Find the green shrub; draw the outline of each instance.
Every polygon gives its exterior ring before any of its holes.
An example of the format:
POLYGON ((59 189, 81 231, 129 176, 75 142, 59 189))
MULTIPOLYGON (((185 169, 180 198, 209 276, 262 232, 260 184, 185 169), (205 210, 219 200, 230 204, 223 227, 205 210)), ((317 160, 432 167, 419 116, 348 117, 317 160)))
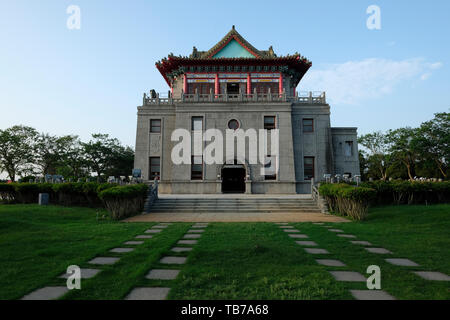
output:
POLYGON ((99 196, 103 201, 107 210, 111 213, 112 218, 116 220, 120 219, 141 213, 143 210, 148 191, 148 186, 144 184, 139 184, 135 185, 119 186, 106 189, 100 192, 99 196))
POLYGON ((331 211, 350 216, 352 218, 356 220, 364 220, 367 214, 369 205, 376 195, 376 190, 364 187, 358 187, 351 185, 342 183, 340 184, 322 184, 319 188, 319 192, 327 201, 331 211))
POLYGON ((21 203, 37 203, 38 201, 39 188, 38 184, 32 183, 13 183, 16 194, 16 200, 20 202, 21 203))
POLYGON ((15 190, 14 185, 10 183, 11 184, 4 183, 0 183, 0 201, 6 203, 11 203, 15 201, 16 199, 16 194, 15 190))

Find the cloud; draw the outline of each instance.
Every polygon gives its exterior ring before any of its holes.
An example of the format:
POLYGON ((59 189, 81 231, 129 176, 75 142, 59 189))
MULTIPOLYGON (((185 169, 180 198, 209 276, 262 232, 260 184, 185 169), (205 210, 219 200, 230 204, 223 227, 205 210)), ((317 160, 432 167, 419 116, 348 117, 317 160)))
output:
POLYGON ((358 61, 350 61, 339 64, 332 64, 324 66, 320 69, 311 69, 300 83, 300 90, 305 91, 312 91, 323 90, 327 92, 327 96, 332 103, 356 105, 366 100, 380 97, 393 92, 397 86, 406 81, 411 81, 417 79, 426 80, 431 76, 432 72, 442 67, 442 62, 430 63, 421 58, 408 59, 398 61, 386 59, 371 58, 358 61))

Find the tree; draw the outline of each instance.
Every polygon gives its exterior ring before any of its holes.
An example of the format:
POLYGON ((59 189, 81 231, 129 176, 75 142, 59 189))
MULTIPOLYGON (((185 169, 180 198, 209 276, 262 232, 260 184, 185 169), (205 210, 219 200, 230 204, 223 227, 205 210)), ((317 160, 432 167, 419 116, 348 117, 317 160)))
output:
POLYGON ((434 119, 423 123, 420 126, 417 138, 417 148, 422 161, 426 162, 430 162, 436 166, 444 178, 447 178, 447 172, 450 160, 450 113, 436 113, 434 119))
POLYGON ((18 175, 32 171, 33 155, 35 141, 38 134, 34 128, 20 125, 21 126, 14 126, 4 130, 0 130, 0 169, 6 171, 10 179, 14 182, 18 175))
POLYGON ((393 159, 401 163, 406 167, 409 179, 412 181, 414 180, 414 171, 416 163, 418 158, 419 152, 419 145, 418 141, 419 131, 415 128, 406 127, 393 130, 389 130, 387 135, 390 146, 390 151, 392 155, 393 159))
POLYGON ((108 174, 116 176, 117 175, 127 175, 130 173, 133 166, 131 159, 134 161, 134 153, 131 148, 124 148, 116 138, 110 138, 108 134, 92 134, 93 139, 86 143, 81 143, 85 157, 87 165, 91 170, 96 173, 99 179, 108 174))
POLYGON ((377 176, 379 176, 382 180, 386 180, 388 176, 387 172, 388 168, 392 163, 392 160, 389 154, 389 141, 387 135, 379 131, 361 136, 358 140, 359 144, 360 144, 368 150, 367 152, 363 151, 363 153, 366 157, 368 164, 368 171, 371 171, 372 168, 378 172, 377 176))

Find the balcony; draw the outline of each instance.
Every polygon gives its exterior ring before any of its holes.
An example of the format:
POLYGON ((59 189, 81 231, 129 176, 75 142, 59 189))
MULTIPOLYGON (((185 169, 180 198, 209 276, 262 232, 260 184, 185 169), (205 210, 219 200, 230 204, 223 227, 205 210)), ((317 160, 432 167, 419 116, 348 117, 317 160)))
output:
POLYGON ((246 94, 242 93, 236 94, 216 94, 212 93, 206 94, 201 94, 197 93, 193 94, 188 94, 182 93, 180 98, 175 98, 169 93, 164 96, 162 94, 153 92, 153 94, 144 93, 143 100, 143 106, 164 105, 171 105, 181 103, 236 103, 277 102, 286 102, 309 105, 312 104, 326 104, 326 96, 325 92, 296 92, 295 96, 289 96, 284 92, 280 94, 264 93, 265 94, 260 93, 246 94))

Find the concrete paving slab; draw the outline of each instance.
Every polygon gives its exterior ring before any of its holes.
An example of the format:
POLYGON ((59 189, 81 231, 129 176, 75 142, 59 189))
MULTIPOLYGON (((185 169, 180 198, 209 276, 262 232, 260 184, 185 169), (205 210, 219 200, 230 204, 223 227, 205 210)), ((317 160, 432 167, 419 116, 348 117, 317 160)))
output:
POLYGON ((199 234, 185 234, 183 238, 186 239, 197 239, 201 237, 201 235, 199 234))
POLYGON ((165 256, 167 257, 163 257, 159 262, 165 264, 185 264, 187 259, 187 257, 183 257, 169 256, 165 256))
POLYGON ((171 250, 171 251, 176 252, 188 252, 193 250, 193 248, 185 247, 173 247, 171 250))
POLYGON ((145 231, 145 233, 149 233, 153 234, 155 233, 159 233, 163 230, 159 229, 149 229, 145 231))
POLYGON ((350 271, 329 271, 332 276, 338 281, 355 282, 364 282, 367 280, 366 279, 363 275, 358 272, 350 271))
POLYGON ((347 266, 344 263, 339 260, 331 259, 317 259, 315 260, 318 264, 322 265, 327 266, 339 267, 342 267, 347 266))
POLYGON ((184 244, 193 245, 198 243, 198 240, 180 240, 176 243, 180 244, 184 244))
POLYGON ((384 260, 391 264, 401 266, 408 266, 410 267, 419 266, 418 264, 413 261, 408 259, 390 258, 388 259, 386 259, 384 260))
POLYGON ((439 272, 421 271, 415 271, 414 273, 426 280, 437 281, 450 281, 450 277, 447 275, 443 273, 439 272))
MULTIPOLYGON (((100 272, 102 270, 96 269, 84 268, 80 268, 81 274, 81 278, 83 279, 87 279, 92 278, 100 272)), ((64 278, 66 279, 72 274, 68 274, 66 273, 62 275, 61 274, 60 278, 64 278)))
POLYGON ((166 280, 173 280, 177 277, 180 272, 180 270, 165 269, 153 269, 149 271, 150 272, 146 275, 146 279, 166 280))
POLYGON ((285 229, 282 231, 289 233, 300 233, 300 231, 296 229, 285 229))
POLYGON ((279 225, 288 225, 288 222, 277 222, 274 224, 279 225))
POLYGON ((97 257, 87 262, 91 264, 104 265, 111 265, 115 263, 121 259, 117 257, 97 257))
POLYGON ((143 287, 145 288, 134 288, 125 298, 125 300, 165 300, 167 297, 170 290, 170 288, 158 287, 151 287, 147 288, 143 287))
POLYGON ((202 233, 206 231, 203 229, 191 229, 186 232, 188 233, 202 233))
POLYGON ((316 225, 324 225, 324 223, 318 222, 312 224, 316 225))
POLYGON ((151 228, 155 229, 164 229, 168 227, 167 225, 156 225, 151 228))
POLYGON ((395 300, 395 298, 386 292, 382 290, 350 290, 351 293, 355 299, 360 300, 395 300))
POLYGON ((303 234, 289 234, 288 236, 292 238, 298 238, 302 239, 309 238, 307 235, 303 234))
POLYGON ((134 238, 139 239, 150 239, 154 237, 151 235, 139 235, 134 238))
POLYGON ((48 287, 44 287, 36 290, 24 296, 21 300, 50 300, 57 299, 61 297, 69 291, 67 287, 63 286, 50 286, 48 287))
POLYGON ((355 235, 347 234, 339 234, 336 236, 343 238, 356 238, 356 237, 355 235))
POLYGON ((123 244, 128 245, 139 245, 144 243, 144 241, 126 241, 128 242, 124 242, 123 244))
POLYGON ((302 246, 317 246, 318 244, 316 242, 312 241, 296 241, 296 243, 302 246))
POLYGON ((110 252, 117 253, 127 253, 132 251, 136 249, 134 248, 114 248, 110 250, 110 252))
POLYGON ((351 241, 352 244, 367 246, 371 246, 372 244, 370 242, 366 241, 351 241))
POLYGON ((372 253, 381 254, 392 254, 392 252, 384 248, 366 248, 364 249, 372 253))
POLYGON ((304 248, 304 249, 307 253, 314 254, 329 254, 329 253, 326 249, 316 248, 304 248))
POLYGON ((328 231, 338 233, 343 233, 344 231, 340 229, 328 229, 328 231))
POLYGON ((279 226, 279 228, 284 229, 292 229, 295 227, 291 226, 279 226))

